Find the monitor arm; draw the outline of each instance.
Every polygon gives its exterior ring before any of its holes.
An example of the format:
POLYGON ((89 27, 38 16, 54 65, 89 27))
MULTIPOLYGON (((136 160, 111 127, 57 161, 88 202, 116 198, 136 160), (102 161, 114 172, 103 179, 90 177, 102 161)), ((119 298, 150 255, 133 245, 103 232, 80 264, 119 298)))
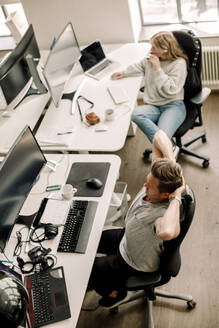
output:
POLYGON ((43 94, 47 93, 47 89, 46 88, 42 82, 40 78, 39 74, 36 67, 34 63, 35 60, 39 60, 34 58, 33 57, 31 54, 28 54, 26 57, 26 59, 28 66, 29 69, 34 83, 37 88, 39 94, 43 94))

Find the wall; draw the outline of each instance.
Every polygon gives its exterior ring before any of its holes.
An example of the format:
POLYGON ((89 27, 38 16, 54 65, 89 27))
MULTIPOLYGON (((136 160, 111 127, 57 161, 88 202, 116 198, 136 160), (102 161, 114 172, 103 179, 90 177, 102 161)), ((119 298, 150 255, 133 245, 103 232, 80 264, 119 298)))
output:
POLYGON ((28 22, 33 24, 37 40, 41 49, 48 49, 54 37, 58 35, 65 26, 67 22, 71 21, 80 45, 87 44, 97 39, 101 40, 104 43, 118 43, 135 42, 137 39, 140 32, 140 17, 137 6, 137 0, 89 0, 21 0, 28 22), (132 1, 132 5, 131 16, 129 5, 132 1), (138 20, 137 26, 133 21, 138 20))

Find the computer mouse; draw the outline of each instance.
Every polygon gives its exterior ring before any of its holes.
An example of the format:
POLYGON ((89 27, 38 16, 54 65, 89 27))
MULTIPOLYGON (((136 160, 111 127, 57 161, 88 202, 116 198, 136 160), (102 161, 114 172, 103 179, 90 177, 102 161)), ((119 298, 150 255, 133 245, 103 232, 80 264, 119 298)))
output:
POLYGON ((90 187, 94 189, 100 189, 103 185, 103 184, 101 180, 97 178, 89 178, 88 180, 87 178, 86 184, 90 187))

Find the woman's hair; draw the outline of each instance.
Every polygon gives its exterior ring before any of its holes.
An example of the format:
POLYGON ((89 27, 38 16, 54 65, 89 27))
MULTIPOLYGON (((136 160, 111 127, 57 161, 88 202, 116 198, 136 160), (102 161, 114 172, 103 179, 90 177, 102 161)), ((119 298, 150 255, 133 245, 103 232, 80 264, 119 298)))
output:
POLYGON ((174 161, 166 158, 157 158, 153 163, 151 168, 151 172, 153 176, 159 180, 158 188, 161 193, 164 192, 173 193, 178 187, 182 186, 183 182, 182 174, 182 170, 180 165, 174 161))
POLYGON ((161 31, 152 36, 151 40, 150 40, 152 44, 156 45, 155 46, 167 51, 166 54, 166 59, 172 60, 172 61, 177 59, 180 58, 180 57, 185 59, 188 64, 188 58, 186 54, 184 53, 175 37, 174 36, 172 32, 166 31, 161 31))

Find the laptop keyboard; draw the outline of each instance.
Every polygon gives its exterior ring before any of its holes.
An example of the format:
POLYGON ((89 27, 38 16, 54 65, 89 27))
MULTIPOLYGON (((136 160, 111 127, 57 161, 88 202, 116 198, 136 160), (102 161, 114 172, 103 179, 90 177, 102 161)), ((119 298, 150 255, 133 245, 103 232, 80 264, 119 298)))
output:
POLYGON ((95 75, 101 71, 105 68, 109 66, 112 62, 109 60, 107 59, 105 60, 100 64, 91 70, 90 69, 89 74, 94 75, 95 75))
POLYGON ((68 299, 66 286, 63 267, 58 267, 56 268, 49 269, 46 271, 40 272, 36 272, 32 274, 25 276, 25 286, 27 289, 29 296, 29 304, 28 308, 29 316, 30 323, 32 328, 36 328, 70 318, 71 316, 68 299))

